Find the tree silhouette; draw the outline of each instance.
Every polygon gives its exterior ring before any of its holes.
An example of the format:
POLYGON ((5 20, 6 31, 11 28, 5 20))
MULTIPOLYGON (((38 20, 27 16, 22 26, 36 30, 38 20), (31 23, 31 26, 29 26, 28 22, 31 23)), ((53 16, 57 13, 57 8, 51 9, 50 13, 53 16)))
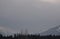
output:
POLYGON ((60 34, 59 36, 53 35, 41 36, 39 35, 41 34, 37 35, 36 34, 34 35, 30 34, 26 35, 19 34, 15 34, 12 36, 13 35, 7 36, 3 36, 1 33, 0 35, 0 39, 60 39, 60 34))

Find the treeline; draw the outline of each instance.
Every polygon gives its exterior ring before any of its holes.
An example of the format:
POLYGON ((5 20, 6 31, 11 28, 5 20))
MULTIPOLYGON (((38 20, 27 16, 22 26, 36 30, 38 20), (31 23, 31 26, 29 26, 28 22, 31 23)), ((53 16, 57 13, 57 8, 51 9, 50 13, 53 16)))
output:
POLYGON ((60 36, 50 35, 46 36, 34 35, 29 35, 31 34, 27 35, 15 34, 12 36, 13 35, 7 36, 3 36, 1 33, 0 35, 0 39, 60 39, 60 36))

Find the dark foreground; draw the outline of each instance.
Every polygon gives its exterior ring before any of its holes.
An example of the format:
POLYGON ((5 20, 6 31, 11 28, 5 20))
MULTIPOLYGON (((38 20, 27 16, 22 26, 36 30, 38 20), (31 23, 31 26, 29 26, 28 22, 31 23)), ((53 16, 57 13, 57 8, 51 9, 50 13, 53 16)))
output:
POLYGON ((0 34, 0 39, 60 39, 60 36, 58 36, 52 35, 54 36, 50 35, 46 36, 34 35, 26 35, 16 34, 18 35, 14 34, 12 37, 12 35, 8 36, 4 36, 0 34))

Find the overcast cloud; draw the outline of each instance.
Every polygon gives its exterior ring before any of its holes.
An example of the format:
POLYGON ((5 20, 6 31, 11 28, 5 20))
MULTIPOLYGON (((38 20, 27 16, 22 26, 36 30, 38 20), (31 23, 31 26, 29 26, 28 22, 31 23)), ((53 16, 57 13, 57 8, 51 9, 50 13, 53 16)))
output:
POLYGON ((60 24, 60 2, 59 4, 60 1, 58 0, 0 0, 0 24, 2 28, 2 26, 5 27, 12 28, 12 29, 17 31, 18 32, 19 30, 19 33, 22 28, 23 30, 27 28, 29 32, 29 33, 33 33, 31 32, 36 33, 43 31, 44 31, 50 28, 60 24))

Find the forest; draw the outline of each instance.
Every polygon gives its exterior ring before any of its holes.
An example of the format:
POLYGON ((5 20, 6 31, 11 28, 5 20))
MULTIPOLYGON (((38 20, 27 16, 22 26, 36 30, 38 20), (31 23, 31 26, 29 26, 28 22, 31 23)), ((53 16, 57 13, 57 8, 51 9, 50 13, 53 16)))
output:
POLYGON ((60 39, 60 36, 52 35, 40 36, 40 34, 38 35, 35 34, 35 35, 30 34, 26 35, 19 34, 9 35, 10 36, 6 35, 8 36, 2 36, 4 35, 0 34, 0 39, 60 39))

